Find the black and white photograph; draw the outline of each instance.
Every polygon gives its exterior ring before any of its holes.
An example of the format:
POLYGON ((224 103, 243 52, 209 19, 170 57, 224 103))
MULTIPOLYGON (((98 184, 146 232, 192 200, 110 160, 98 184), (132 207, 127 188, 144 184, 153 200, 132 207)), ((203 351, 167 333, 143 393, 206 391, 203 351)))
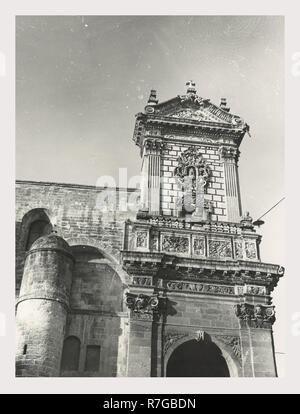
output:
POLYGON ((283 377, 285 370, 284 292, 285 286, 284 229, 284 16, 260 15, 104 16, 98 15, 18 15, 16 19, 16 172, 16 377, 283 377))

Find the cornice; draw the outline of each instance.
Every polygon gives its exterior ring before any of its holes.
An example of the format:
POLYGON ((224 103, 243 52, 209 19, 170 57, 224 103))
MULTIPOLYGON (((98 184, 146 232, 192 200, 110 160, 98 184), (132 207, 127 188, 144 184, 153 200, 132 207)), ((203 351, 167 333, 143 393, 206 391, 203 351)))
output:
POLYGON ((121 253, 123 267, 126 272, 131 275, 147 276, 166 278, 169 280, 184 280, 214 282, 223 284, 224 283, 242 284, 244 283, 267 286, 271 290, 277 285, 279 278, 284 275, 284 268, 278 265, 259 262, 253 262, 242 260, 226 260, 186 258, 168 254, 160 253, 136 252, 123 250, 121 253))

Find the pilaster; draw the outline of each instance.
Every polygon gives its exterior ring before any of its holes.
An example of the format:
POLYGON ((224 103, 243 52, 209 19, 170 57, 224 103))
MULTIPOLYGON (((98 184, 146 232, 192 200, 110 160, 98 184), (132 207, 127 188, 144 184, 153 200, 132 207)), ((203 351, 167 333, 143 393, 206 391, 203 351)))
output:
POLYGON ((234 147, 221 146, 219 149, 220 159, 223 164, 225 181, 226 200, 227 206, 227 220, 231 222, 239 222, 241 219, 242 212, 238 173, 238 168, 237 164, 240 151, 234 147))
POLYGON ((236 305, 236 314, 240 321, 241 336, 242 342, 243 364, 243 375, 246 377, 276 377, 277 375, 274 351, 272 325, 275 321, 275 307, 271 305, 264 305, 259 303, 255 304, 251 303, 244 303, 236 305))
POLYGON ((150 138, 146 138, 143 143, 143 158, 142 173, 141 196, 141 210, 154 215, 159 215, 160 211, 160 165, 162 142, 160 139, 150 138))
POLYGON ((126 298, 126 304, 130 312, 129 348, 128 357, 127 376, 134 377, 145 377, 156 376, 152 369, 156 370, 158 354, 158 342, 159 331, 156 323, 159 319, 164 307, 164 298, 161 298, 157 295, 148 295, 140 293, 127 293, 126 298))

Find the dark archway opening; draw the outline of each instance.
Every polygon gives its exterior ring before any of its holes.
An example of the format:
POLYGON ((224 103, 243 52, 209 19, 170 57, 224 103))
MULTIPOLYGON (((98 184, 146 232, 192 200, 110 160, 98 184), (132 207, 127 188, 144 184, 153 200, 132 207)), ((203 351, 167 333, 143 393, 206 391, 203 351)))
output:
POLYGON ((27 239, 26 250, 29 250, 33 243, 39 238, 45 235, 47 235, 51 233, 52 227, 48 219, 39 219, 32 222, 29 228, 28 237, 27 239))
POLYGON ((171 355, 167 363, 166 376, 169 377, 228 377, 230 376, 227 364, 219 348, 213 342, 207 341, 202 341, 190 340, 177 347, 171 355))

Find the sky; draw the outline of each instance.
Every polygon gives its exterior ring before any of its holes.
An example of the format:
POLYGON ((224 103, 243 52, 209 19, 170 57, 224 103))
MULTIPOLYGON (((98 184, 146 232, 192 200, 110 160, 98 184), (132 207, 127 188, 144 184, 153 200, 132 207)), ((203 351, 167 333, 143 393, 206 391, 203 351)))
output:
MULTIPOLYGON (((115 177, 118 186, 118 168, 128 168, 128 177, 139 174, 141 163, 138 147, 132 142, 135 114, 143 110, 151 88, 156 89, 160 102, 185 93, 187 80, 195 80, 198 95, 219 105, 220 97, 226 97, 232 113, 239 115, 250 125, 251 138, 246 135, 241 145, 239 168, 243 210, 249 211, 255 220, 284 196, 284 19, 279 16, 17 16, 16 21, 16 179, 95 185, 99 176, 108 175, 115 177)), ((258 230, 263 236, 261 251, 263 262, 284 264, 284 201, 265 217, 266 224, 258 230)), ((274 295, 274 302, 277 307, 277 321, 274 327, 277 352, 284 352, 284 316, 285 282, 281 281, 274 295)))

